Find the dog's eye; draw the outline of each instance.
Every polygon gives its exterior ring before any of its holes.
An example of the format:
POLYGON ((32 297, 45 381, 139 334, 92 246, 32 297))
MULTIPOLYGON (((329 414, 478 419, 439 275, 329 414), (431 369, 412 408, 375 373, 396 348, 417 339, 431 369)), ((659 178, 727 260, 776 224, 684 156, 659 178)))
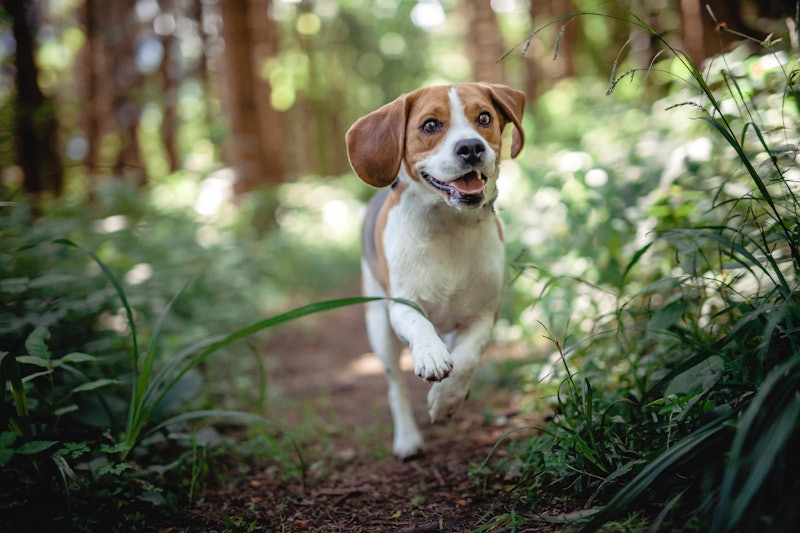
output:
POLYGON ((434 119, 429 119, 423 123, 421 128, 423 132, 428 133, 434 133, 440 130, 441 126, 440 122, 434 119))
POLYGON ((491 124, 492 122, 492 117, 490 113, 488 112, 483 112, 478 116, 477 121, 477 123, 482 126, 487 126, 491 124))

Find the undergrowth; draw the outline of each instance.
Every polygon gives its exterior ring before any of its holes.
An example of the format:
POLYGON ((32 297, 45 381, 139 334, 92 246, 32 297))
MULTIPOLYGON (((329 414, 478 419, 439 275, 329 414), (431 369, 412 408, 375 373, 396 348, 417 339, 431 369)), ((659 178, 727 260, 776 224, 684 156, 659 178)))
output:
MULTIPOLYGON (((668 188, 648 242, 632 252, 618 284, 601 287, 605 292, 617 291, 615 308, 597 321, 586 339, 560 338, 545 327, 545 335, 555 347, 562 380, 554 396, 554 420, 535 438, 514 441, 511 455, 495 462, 495 470, 478 469, 476 476, 489 476, 499 471, 516 480, 511 492, 517 500, 515 520, 497 516, 494 523, 508 530, 534 519, 537 503, 562 500, 585 502, 584 514, 572 516, 572 528, 589 531, 618 530, 619 520, 630 521, 626 529, 677 531, 791 531, 800 517, 800 463, 795 452, 800 444, 800 195, 798 160, 800 93, 798 64, 771 37, 759 43, 767 52, 756 58, 735 59, 735 54, 715 57, 701 70, 638 17, 576 12, 573 16, 611 16, 625 21, 661 42, 671 57, 654 60, 646 74, 668 71, 691 91, 667 107, 673 113, 688 111, 712 134, 714 170, 703 180, 699 170, 679 178, 681 188, 668 188), (672 218, 681 201, 668 193, 695 189, 705 196, 706 211, 672 218), (666 276, 658 259, 674 258, 666 276), (766 75, 755 67, 771 64, 766 75)), ((614 67, 609 94, 625 79, 642 74, 634 68, 618 76, 614 67)))
MULTIPOLYGON (((276 313, 286 302, 259 304, 260 292, 237 293, 238 277, 230 272, 225 245, 199 245, 196 237, 200 223, 176 211, 172 233, 151 222, 160 217, 135 201, 123 207, 114 204, 111 216, 104 216, 105 205, 73 212, 65 202, 53 204, 45 217, 34 219, 23 202, 7 202, 0 213, 0 230, 4 245, 0 258, 0 386, 3 394, 0 406, 0 529, 87 530, 137 527, 199 499, 207 483, 215 481, 219 471, 216 465, 236 449, 224 429, 245 424, 263 445, 281 451, 285 468, 305 484, 308 466, 305 454, 290 432, 265 418, 266 374, 260 354, 246 341, 267 329, 307 315, 364 302, 360 297, 323 301, 276 313), (218 357, 230 376, 235 371, 251 376, 248 396, 238 403, 248 410, 230 409, 231 385, 221 378, 209 384, 218 357), (225 397, 216 397, 215 389, 225 385, 225 397), (174 265, 182 265, 182 276, 175 276, 174 265), (208 424, 214 420, 225 422, 221 427, 208 424), (174 292, 171 300, 163 299, 168 290, 174 292), (255 372, 240 361, 250 362, 255 372)), ((243 268, 237 273, 259 278, 261 291, 280 281, 243 268)), ((111 203, 131 201, 124 195, 110 194, 111 203)), ((252 270, 252 256, 236 255, 252 270)))

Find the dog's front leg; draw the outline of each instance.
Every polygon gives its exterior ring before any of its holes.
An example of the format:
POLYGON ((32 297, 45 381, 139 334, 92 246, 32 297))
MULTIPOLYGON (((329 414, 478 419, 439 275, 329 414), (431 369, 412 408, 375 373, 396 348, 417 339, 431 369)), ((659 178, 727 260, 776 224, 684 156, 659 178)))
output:
POLYGON ((429 381, 440 381, 447 377, 453 368, 453 360, 447 347, 437 333, 432 323, 418 311, 409 306, 399 303, 392 303, 390 310, 390 318, 392 327, 399 338, 411 348, 415 373, 420 377, 429 381))
POLYGON ((491 340, 494 323, 494 316, 486 316, 472 323, 469 327, 455 333, 453 344, 452 355, 454 366, 450 375, 447 380, 433 384, 428 395, 428 405, 431 422, 437 422, 453 415, 461 408, 469 393, 470 380, 479 362, 481 356, 487 347, 491 340))

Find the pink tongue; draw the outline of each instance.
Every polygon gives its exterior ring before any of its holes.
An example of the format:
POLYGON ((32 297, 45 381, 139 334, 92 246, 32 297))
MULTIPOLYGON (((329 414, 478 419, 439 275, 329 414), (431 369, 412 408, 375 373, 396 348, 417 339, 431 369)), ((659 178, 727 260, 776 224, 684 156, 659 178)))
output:
POLYGON ((447 183, 463 194, 473 195, 482 193, 484 188, 484 183, 478 172, 471 172, 458 179, 447 183))

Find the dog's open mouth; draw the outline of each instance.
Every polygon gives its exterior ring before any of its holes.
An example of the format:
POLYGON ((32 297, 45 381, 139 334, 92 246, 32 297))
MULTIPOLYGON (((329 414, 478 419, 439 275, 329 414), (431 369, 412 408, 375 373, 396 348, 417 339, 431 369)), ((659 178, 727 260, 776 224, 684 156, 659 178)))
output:
POLYGON ((425 172, 419 171, 422 177, 435 188, 440 190, 449 194, 450 198, 464 204, 479 204, 484 198, 484 190, 487 177, 477 171, 472 171, 454 180, 445 182, 437 180, 425 172))

